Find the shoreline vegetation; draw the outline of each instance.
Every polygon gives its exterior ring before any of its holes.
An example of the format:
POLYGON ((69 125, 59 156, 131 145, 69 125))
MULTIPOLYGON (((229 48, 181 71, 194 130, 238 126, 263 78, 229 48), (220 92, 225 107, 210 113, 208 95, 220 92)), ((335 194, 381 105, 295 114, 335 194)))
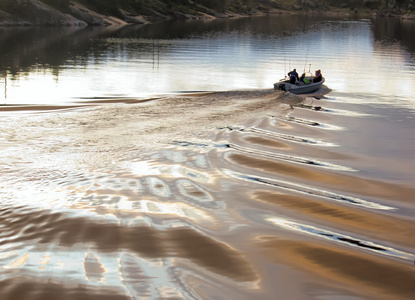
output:
POLYGON ((86 26, 90 25, 101 26, 108 26, 134 24, 145 24, 157 22, 163 20, 211 20, 219 18, 234 18, 248 16, 276 14, 325 14, 349 17, 360 16, 372 16, 399 17, 409 19, 415 19, 415 0, 81 0, 0 0, 0 26, 86 26))

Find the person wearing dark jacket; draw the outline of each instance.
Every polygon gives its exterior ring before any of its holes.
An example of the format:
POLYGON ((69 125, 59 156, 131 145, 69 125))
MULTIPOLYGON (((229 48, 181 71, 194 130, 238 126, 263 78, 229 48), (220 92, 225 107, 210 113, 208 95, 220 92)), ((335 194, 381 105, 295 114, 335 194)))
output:
POLYGON ((323 79, 322 78, 321 70, 317 70, 315 73, 315 78, 314 76, 313 82, 319 82, 323 79))
POLYGON ((297 74, 296 69, 293 69, 293 71, 290 71, 288 74, 288 75, 290 78, 290 82, 291 84, 295 84, 299 79, 298 72, 297 74))

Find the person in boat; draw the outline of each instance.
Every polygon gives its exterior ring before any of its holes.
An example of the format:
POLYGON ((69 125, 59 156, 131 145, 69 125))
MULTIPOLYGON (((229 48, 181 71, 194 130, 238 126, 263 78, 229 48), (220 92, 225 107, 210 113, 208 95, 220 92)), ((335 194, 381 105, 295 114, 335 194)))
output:
POLYGON ((300 78, 300 82, 305 83, 303 84, 308 84, 311 82, 309 80, 305 78, 305 73, 303 73, 300 78))
POLYGON ((315 78, 314 76, 313 82, 319 82, 323 79, 322 78, 321 70, 317 70, 315 73, 315 78))
POLYGON ((290 82, 291 84, 295 84, 299 79, 298 72, 297 74, 296 69, 294 69, 288 73, 288 75, 290 78, 290 82))

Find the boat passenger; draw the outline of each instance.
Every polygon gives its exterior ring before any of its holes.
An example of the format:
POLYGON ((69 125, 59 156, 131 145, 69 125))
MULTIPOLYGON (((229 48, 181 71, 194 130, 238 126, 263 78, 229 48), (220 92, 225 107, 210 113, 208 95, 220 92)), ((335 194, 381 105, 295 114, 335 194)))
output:
POLYGON ((299 79, 298 72, 297 74, 296 69, 293 69, 293 71, 290 71, 288 74, 288 75, 290 78, 290 84, 295 84, 299 79))
POLYGON ((311 82, 305 78, 305 73, 303 73, 300 78, 300 82, 305 83, 303 84, 308 84, 311 82))
POLYGON ((317 70, 315 73, 315 78, 314 76, 313 82, 319 82, 323 79, 322 78, 321 70, 317 70))

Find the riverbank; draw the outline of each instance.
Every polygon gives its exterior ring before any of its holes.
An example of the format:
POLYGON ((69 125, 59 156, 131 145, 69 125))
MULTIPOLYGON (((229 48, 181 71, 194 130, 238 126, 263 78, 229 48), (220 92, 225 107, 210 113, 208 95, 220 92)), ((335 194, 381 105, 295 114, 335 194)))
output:
POLYGON ((316 0, 288 1, 290 0, 245 1, 243 5, 237 1, 230 1, 224 2, 211 0, 195 1, 171 1, 167 2, 159 1, 125 1, 121 4, 111 1, 97 2, 93 0, 80 0, 76 1, 62 0, 58 1, 44 0, 17 0, 0 3, 0 26, 36 26, 40 25, 53 26, 83 26, 92 25, 105 26, 135 24, 146 24, 168 19, 189 20, 210 20, 220 18, 231 18, 258 15, 279 14, 296 14, 300 13, 311 14, 321 14, 338 15, 346 17, 360 15, 394 16, 403 15, 407 18, 415 18, 414 14, 410 10, 400 11, 392 7, 388 9, 381 9, 376 6, 368 7, 363 5, 358 7, 332 6, 324 2, 316 0))
POLYGON ((94 5, 92 1, 85 0, 71 1, 66 5, 53 5, 52 1, 44 0, 17 0, 15 3, 10 5, 0 4, 0 26, 30 26, 34 25, 65 26, 75 26, 98 25, 104 26, 134 24, 146 24, 168 19, 189 20, 199 19, 202 20, 210 20, 220 18, 231 18, 245 16, 270 14, 271 13, 291 13, 287 10, 281 9, 272 4, 255 4, 240 6, 221 6, 196 4, 180 5, 165 4, 161 1, 156 3, 149 1, 136 6, 132 5, 119 6, 115 9, 116 4, 110 4, 94 5))

